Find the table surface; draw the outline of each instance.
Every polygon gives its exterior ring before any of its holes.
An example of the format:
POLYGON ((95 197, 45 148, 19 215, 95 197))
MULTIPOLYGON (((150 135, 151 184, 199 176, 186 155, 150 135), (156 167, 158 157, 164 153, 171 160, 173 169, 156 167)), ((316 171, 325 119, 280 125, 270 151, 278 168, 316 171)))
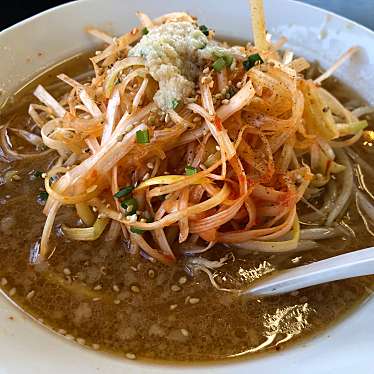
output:
MULTIPOLYGON (((300 0, 326 9, 327 9, 356 21, 374 30, 374 0, 300 0)), ((23 19, 27 18, 48 8, 67 2, 68 1, 54 0, 35 0, 31 1, 15 0, 5 1, 1 8, 0 17, 0 30, 1 30, 23 19)))

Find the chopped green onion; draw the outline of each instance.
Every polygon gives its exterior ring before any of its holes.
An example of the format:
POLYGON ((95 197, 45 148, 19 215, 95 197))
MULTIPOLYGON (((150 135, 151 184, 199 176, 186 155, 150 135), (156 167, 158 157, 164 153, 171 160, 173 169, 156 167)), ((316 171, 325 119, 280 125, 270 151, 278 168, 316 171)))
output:
POLYGON ((175 110, 178 106, 180 104, 180 100, 179 100, 175 98, 172 100, 172 109, 173 109, 175 110))
POLYGON ((43 202, 44 202, 48 199, 49 195, 46 191, 43 191, 39 193, 37 197, 38 201, 43 202))
POLYGON ((200 31, 206 36, 209 36, 209 30, 207 26, 203 25, 199 26, 200 31))
MULTIPOLYGON (((133 233, 139 234, 140 235, 144 233, 146 231, 144 230, 139 228, 133 227, 131 227, 130 230, 133 233)), ((153 219, 151 218, 149 218, 145 220, 147 221, 145 222, 149 223, 153 222, 153 219)))
POLYGON ((43 173, 42 171, 35 171, 33 174, 34 177, 37 178, 41 178, 43 173))
POLYGON ((121 203, 121 207, 125 210, 126 210, 126 215, 131 215, 135 214, 138 208, 138 205, 136 199, 132 198, 128 198, 121 203))
POLYGON ((131 227, 130 230, 132 233, 138 234, 140 235, 144 233, 144 231, 145 230, 134 227, 131 227))
POLYGON ((232 86, 230 86, 227 91, 226 94, 230 95, 229 96, 229 98, 233 97, 236 93, 236 91, 234 87, 232 86))
POLYGON ((144 144, 149 143, 149 133, 147 129, 145 130, 138 130, 136 133, 136 140, 138 144, 144 144))
POLYGON ((114 195, 115 198, 120 198, 125 196, 129 194, 133 191, 134 187, 135 186, 127 186, 125 187, 120 190, 115 194, 114 195))
POLYGON ((219 72, 223 70, 226 66, 225 58, 221 57, 214 62, 212 66, 215 71, 219 72))
POLYGON ((229 54, 225 54, 223 57, 223 58, 225 61, 226 66, 229 67, 231 66, 234 60, 233 56, 229 54))
POLYGON ((142 30, 142 34, 145 35, 147 35, 149 32, 148 28, 146 27, 145 26, 142 30))
POLYGON ((189 165, 185 167, 185 172, 187 176, 191 176, 197 173, 197 168, 193 167, 189 165))
POLYGON ((243 63, 244 68, 247 72, 249 70, 256 65, 264 63, 263 58, 262 60, 261 56, 257 53, 248 57, 243 63))

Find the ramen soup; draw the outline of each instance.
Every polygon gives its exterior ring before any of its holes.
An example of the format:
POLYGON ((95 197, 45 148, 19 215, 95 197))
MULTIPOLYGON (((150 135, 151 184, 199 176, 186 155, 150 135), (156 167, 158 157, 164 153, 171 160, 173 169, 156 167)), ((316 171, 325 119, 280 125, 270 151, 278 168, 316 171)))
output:
POLYGON ((214 32, 182 12, 151 20, 140 12, 140 27, 116 39, 94 28, 88 31, 105 42, 104 51, 77 56, 54 67, 19 90, 1 110, 0 277, 2 291, 31 316, 65 337, 87 347, 118 354, 131 359, 190 361, 219 360, 281 349, 328 328, 372 293, 374 278, 368 276, 315 286, 279 296, 251 299, 241 295, 241 291, 268 274, 373 245, 374 220, 372 198, 374 170, 369 164, 373 151, 372 110, 358 96, 331 77, 335 67, 322 74, 303 59, 278 51, 282 44, 270 44, 261 33, 261 12, 254 6, 255 45, 232 47, 214 40, 214 32))

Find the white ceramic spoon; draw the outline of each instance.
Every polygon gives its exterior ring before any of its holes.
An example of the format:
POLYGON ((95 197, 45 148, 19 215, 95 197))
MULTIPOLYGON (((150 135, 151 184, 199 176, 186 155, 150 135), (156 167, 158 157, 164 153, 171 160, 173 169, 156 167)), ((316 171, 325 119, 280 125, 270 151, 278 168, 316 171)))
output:
POLYGON ((325 260, 319 261, 306 265, 278 272, 272 276, 266 277, 264 279, 257 281, 250 287, 240 294, 252 297, 259 297, 270 296, 289 292, 315 285, 343 279, 374 274, 374 247, 372 247, 336 256, 325 260))

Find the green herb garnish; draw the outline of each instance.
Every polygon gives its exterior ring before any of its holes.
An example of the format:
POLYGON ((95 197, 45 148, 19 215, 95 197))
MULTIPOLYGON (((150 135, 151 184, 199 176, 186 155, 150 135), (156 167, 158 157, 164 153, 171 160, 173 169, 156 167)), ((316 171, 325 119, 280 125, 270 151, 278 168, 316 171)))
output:
POLYGON ((145 130, 138 130, 136 133, 136 140, 138 144, 145 144, 149 143, 149 133, 147 129, 145 130))
POLYGON ((144 233, 144 231, 145 230, 134 227, 131 227, 130 230, 132 233, 138 234, 140 235, 144 233))
POLYGON ((209 36, 209 30, 207 26, 203 25, 199 26, 199 30, 206 36, 209 36))
MULTIPOLYGON (((145 231, 145 230, 135 227, 131 227, 130 230, 133 233, 135 233, 140 235, 144 233, 145 231)), ((147 221, 145 222, 150 223, 154 221, 152 218, 149 218, 145 220, 147 221)))
POLYGON ((180 100, 179 100, 175 98, 174 98, 171 103, 172 105, 172 109, 174 109, 174 110, 179 106, 180 102, 180 100))
POLYGON ((228 54, 225 54, 223 57, 223 58, 225 61, 226 66, 230 67, 232 64, 234 60, 233 56, 228 54))
POLYGON ((49 196, 49 194, 45 191, 43 191, 39 193, 37 197, 37 198, 40 202, 44 202, 47 201, 47 200, 49 196))
POLYGON ((225 58, 221 57, 214 62, 212 66, 215 71, 219 72, 223 70, 226 66, 225 58))
POLYGON ((35 171, 33 174, 34 177, 37 178, 42 178, 42 176, 43 172, 41 171, 35 171))
POLYGON ((261 56, 257 53, 248 57, 243 63, 244 68, 247 72, 249 70, 256 65, 258 65, 264 63, 263 58, 262 60, 261 56))
POLYGON ((148 28, 146 27, 145 26, 142 30, 142 34, 145 35, 147 35, 149 32, 148 28))
POLYGON ((116 198, 119 198, 124 197, 132 192, 134 188, 134 186, 127 186, 119 190, 116 194, 112 195, 116 198))
POLYGON ((131 215, 135 214, 138 208, 138 205, 136 199, 132 198, 128 198, 121 203, 121 207, 125 210, 126 210, 126 215, 131 215))
POLYGON ((197 173, 198 170, 196 170, 198 169, 189 165, 185 167, 185 172, 187 176, 191 176, 197 173))
POLYGON ((227 91, 226 94, 230 95, 229 96, 229 98, 233 97, 236 93, 236 91, 234 87, 230 86, 227 91))

